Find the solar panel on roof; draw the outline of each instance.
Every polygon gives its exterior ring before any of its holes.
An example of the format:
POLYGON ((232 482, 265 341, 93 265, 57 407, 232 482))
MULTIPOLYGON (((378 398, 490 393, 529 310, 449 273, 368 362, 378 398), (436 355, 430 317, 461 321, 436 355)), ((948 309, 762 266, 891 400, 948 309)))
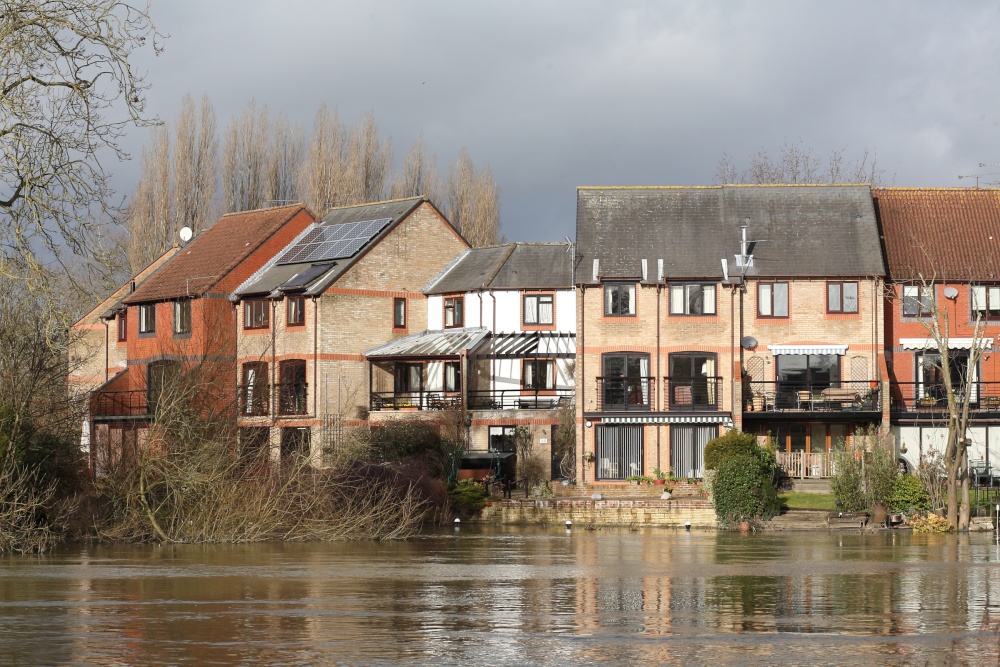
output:
POLYGON ((288 264, 304 262, 318 262, 351 257, 389 224, 392 218, 381 218, 379 219, 316 227, 282 255, 276 264, 288 264))

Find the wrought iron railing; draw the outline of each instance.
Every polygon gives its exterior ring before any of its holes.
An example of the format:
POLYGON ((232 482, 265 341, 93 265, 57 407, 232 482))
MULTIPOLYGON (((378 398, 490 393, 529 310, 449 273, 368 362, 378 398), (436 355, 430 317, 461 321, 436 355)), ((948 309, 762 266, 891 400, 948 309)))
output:
POLYGON ((821 412, 881 412, 880 383, 865 381, 841 381, 836 383, 808 384, 789 382, 750 382, 750 394, 743 397, 745 412, 790 412, 794 411, 821 412))
POLYGON ((140 417, 150 415, 152 411, 147 390, 125 390, 121 391, 101 391, 91 394, 91 415, 96 418, 123 417, 140 417))
POLYGON ((565 388, 554 390, 531 390, 512 389, 472 390, 468 392, 469 409, 474 410, 550 409, 556 408, 573 403, 575 391, 571 388, 565 388))
POLYGON ((597 383, 598 411, 649 411, 656 405, 655 386, 655 378, 649 377, 596 377, 597 383))
POLYGON ((453 392, 425 391, 393 391, 389 392, 372 392, 370 396, 370 411, 407 410, 434 410, 457 409, 461 408, 461 396, 453 392))
MULTIPOLYGON (((947 394, 942 383, 903 382, 893 382, 890 386, 890 410, 895 413, 913 413, 917 415, 930 415, 948 412, 948 403, 947 394)), ((976 382, 967 388, 953 387, 959 406, 968 401, 970 413, 979 414, 1000 413, 1000 382, 976 382)))
POLYGON ((667 411, 675 411, 720 410, 722 403, 722 378, 717 376, 710 377, 664 377, 664 383, 667 388, 667 411))

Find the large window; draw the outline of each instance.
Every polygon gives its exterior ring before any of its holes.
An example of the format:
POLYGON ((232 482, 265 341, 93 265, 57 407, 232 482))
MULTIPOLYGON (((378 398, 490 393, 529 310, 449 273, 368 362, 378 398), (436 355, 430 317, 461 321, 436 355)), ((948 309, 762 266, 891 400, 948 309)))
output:
POLYGON ((489 442, 488 445, 490 452, 499 452, 503 453, 516 451, 515 440, 515 434, 516 430, 514 426, 490 426, 488 433, 489 442))
MULTIPOLYGON (((941 354, 937 352, 924 352, 916 356, 918 385, 917 390, 917 398, 929 398, 938 399, 939 403, 943 405, 947 395, 945 379, 941 354)), ((971 371, 974 381, 976 378, 976 367, 970 369, 969 350, 950 350, 948 357, 948 369, 953 391, 961 393, 971 371)), ((972 386, 973 391, 977 390, 975 381, 972 386)), ((976 396, 971 396, 972 401, 978 400, 976 396)))
POLYGON ((705 444, 718 436, 718 425, 704 426, 672 425, 670 431, 670 465, 676 477, 684 477, 701 478, 703 474, 703 460, 705 444))
POLYGON ((393 327, 397 329, 405 329, 407 325, 406 323, 407 317, 406 298, 394 298, 393 303, 393 327))
POLYGON ((396 363, 394 367, 394 389, 395 393, 417 393, 423 390, 423 365, 419 363, 396 363))
POLYGON ((168 397, 172 394, 176 394, 181 376, 181 366, 179 362, 172 360, 163 360, 150 363, 147 367, 147 401, 149 414, 156 414, 161 405, 169 405, 170 401, 168 397))
POLYGON ((600 425, 595 430, 595 477, 599 480, 623 480, 630 476, 643 474, 643 425, 600 425))
POLYGON ((987 286, 979 285, 970 286, 970 296, 973 319, 1000 319, 1000 286, 994 285, 987 286))
POLYGON ((266 362, 250 362, 242 365, 242 380, 241 395, 242 401, 241 410, 244 415, 268 415, 268 366, 266 362))
POLYGON ((630 316, 636 314, 635 299, 635 284, 628 284, 621 283, 617 284, 608 284, 604 286, 604 311, 606 316, 630 316))
POLYGON ((444 298, 444 326, 447 328, 460 327, 464 326, 464 297, 459 296, 457 297, 448 297, 444 298))
POLYGON ((924 317, 932 314, 934 307, 934 289, 933 285, 904 285, 902 288, 902 307, 903 315, 909 317, 924 317))
POLYGON ((304 307, 305 305, 305 297, 301 296, 290 296, 286 298, 287 304, 287 319, 286 321, 288 326, 295 326, 304 325, 305 319, 304 307))
POLYGON ((138 325, 138 330, 140 334, 150 334, 155 333, 156 325, 155 320, 156 308, 156 304, 143 304, 138 307, 139 320, 138 325))
POLYGON ((526 391, 555 390, 555 365, 553 360, 535 359, 531 359, 523 361, 522 388, 526 391))
POLYGON ((461 363, 457 361, 453 362, 444 362, 444 391, 453 393, 461 391, 461 363))
POLYGON ((177 335, 191 334, 191 305, 192 303, 190 299, 174 300, 173 307, 173 312, 174 324, 173 333, 177 335))
POLYGON ((858 282, 827 282, 827 311, 830 313, 859 313, 858 286, 858 282))
POLYGON ((284 415, 291 415, 306 414, 307 408, 306 362, 302 360, 287 360, 280 363, 279 405, 280 413, 284 415))
POLYGON ((779 355, 775 356, 776 364, 776 378, 781 387, 793 390, 819 390, 829 387, 840 387, 840 356, 835 354, 816 355, 779 355))
POLYGON ((603 356, 602 398, 604 410, 637 409, 650 409, 652 379, 650 375, 649 355, 640 353, 610 353, 603 356))
POLYGON ((262 329, 269 327, 269 305, 267 301, 262 299, 244 300, 244 329, 262 329))
POLYGON ((789 294, 788 283, 780 282, 767 282, 758 284, 758 315, 761 317, 788 317, 788 312, 789 294))
POLYGON ((716 290, 715 285, 692 284, 677 284, 669 287, 669 311, 671 315, 716 315, 716 290))
POLYGON ((705 409, 718 407, 718 384, 716 360, 716 354, 693 352, 689 353, 677 353, 669 355, 669 394, 670 408, 675 409, 687 407, 705 409))
POLYGON ((526 294, 523 298, 523 324, 528 326, 553 325, 554 321, 554 311, 553 306, 554 296, 551 294, 526 294))

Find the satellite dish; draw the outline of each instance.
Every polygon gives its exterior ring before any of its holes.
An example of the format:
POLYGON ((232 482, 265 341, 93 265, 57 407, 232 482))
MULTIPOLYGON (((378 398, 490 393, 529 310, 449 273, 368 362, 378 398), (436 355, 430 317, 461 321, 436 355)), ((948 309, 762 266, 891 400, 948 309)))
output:
POLYGON ((944 287, 943 293, 946 298, 954 300, 958 295, 958 289, 952 286, 944 287))
POLYGON ((193 232, 191 228, 185 226, 180 229, 179 234, 181 241, 185 243, 191 240, 193 236, 193 232))
POLYGON ((751 336, 744 336, 741 340, 741 347, 749 350, 755 348, 758 344, 757 339, 751 336))

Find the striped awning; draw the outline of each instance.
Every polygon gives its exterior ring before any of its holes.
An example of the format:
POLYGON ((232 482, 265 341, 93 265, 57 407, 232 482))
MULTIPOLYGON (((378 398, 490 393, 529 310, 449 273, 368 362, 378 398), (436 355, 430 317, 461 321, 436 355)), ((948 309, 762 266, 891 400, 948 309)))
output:
POLYGON ((774 355, 845 355, 849 345, 797 345, 783 344, 781 345, 768 345, 768 350, 774 355))
MULTIPOLYGON (((937 349, 937 345, 933 338, 900 338, 900 344, 904 350, 932 350, 937 349)), ((948 349, 972 349, 976 341, 974 338, 963 338, 953 337, 948 339, 948 349)), ((978 341, 978 348, 988 350, 993 348, 993 338, 980 338, 978 341)))
POLYGON ((727 414, 718 414, 716 415, 668 415, 664 416, 642 415, 633 415, 618 417, 601 417, 601 424, 696 424, 700 423, 707 424, 721 424, 731 427, 733 423, 731 415, 727 414))

